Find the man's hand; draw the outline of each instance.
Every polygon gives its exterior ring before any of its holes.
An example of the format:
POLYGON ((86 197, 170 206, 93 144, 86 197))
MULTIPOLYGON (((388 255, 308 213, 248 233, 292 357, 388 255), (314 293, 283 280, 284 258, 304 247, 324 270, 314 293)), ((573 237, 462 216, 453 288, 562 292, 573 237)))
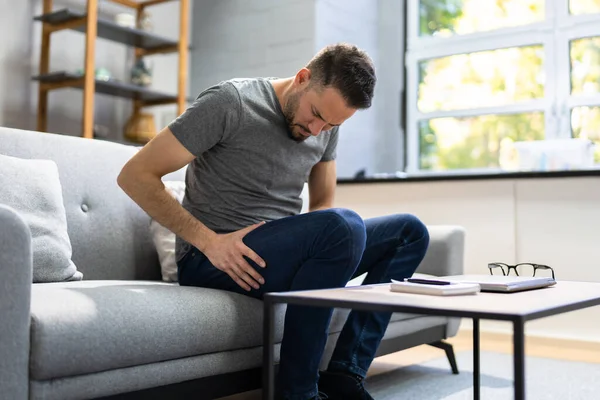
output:
POLYGON ((241 230, 227 234, 218 234, 212 237, 207 243, 203 251, 206 256, 216 268, 226 273, 241 287, 247 291, 251 290, 250 286, 259 290, 259 283, 264 285, 264 280, 260 274, 246 261, 245 256, 252 260, 258 265, 264 268, 267 264, 253 250, 246 246, 242 240, 244 236, 265 223, 261 222, 245 228, 241 230))

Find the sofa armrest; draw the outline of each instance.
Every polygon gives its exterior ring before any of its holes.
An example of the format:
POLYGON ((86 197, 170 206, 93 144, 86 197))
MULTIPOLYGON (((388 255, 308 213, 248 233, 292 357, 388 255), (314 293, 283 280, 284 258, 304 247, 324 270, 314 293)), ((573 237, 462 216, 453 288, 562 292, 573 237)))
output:
MULTIPOLYGON (((425 257, 416 272, 438 276, 455 275, 464 274, 465 230, 459 226, 428 226, 428 230, 430 235, 430 244, 425 257)), ((448 322, 446 325, 446 338, 450 338, 456 335, 460 326, 461 318, 448 318, 448 322)))
POLYGON ((465 230, 459 226, 428 226, 430 241, 428 250, 423 260, 419 266, 416 272, 438 276, 453 275, 458 275, 464 273, 465 230))
POLYGON ((31 236, 29 228, 15 210, 0 204, 0 271, 3 277, 0 281, 0 333, 0 387, 1 398, 24 400, 28 398, 29 370, 30 309, 31 299, 32 271, 32 259, 31 236))

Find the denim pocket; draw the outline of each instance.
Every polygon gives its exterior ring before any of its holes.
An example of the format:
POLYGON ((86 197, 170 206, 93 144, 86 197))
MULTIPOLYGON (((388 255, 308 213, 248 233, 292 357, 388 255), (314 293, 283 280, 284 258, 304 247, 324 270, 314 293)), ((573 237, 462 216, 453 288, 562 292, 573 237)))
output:
POLYGON ((177 268, 177 278, 179 283, 181 284, 181 275, 183 271, 187 265, 190 261, 190 259, 192 259, 196 256, 193 254, 196 250, 195 248, 191 248, 181 259, 176 262, 177 268))

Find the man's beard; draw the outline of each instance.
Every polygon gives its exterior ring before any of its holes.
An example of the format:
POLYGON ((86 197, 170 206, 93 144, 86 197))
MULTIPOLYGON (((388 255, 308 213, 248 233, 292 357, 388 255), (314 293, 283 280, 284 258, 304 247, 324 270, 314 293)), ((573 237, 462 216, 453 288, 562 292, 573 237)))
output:
POLYGON ((288 133, 290 137, 297 142, 302 142, 308 138, 308 137, 295 132, 295 128, 297 127, 305 131, 304 127, 294 123, 297 110, 299 106, 299 101, 303 93, 294 93, 289 96, 287 101, 284 107, 283 112, 286 122, 288 126, 288 133))

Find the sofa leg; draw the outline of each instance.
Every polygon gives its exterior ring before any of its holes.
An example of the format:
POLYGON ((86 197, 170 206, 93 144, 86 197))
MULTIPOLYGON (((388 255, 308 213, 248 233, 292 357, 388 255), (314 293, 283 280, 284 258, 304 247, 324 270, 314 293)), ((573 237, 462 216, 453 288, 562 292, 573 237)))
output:
POLYGON ((442 341, 439 341, 428 344, 434 347, 444 350, 451 366, 452 372, 454 374, 459 374, 459 372, 456 361, 454 350, 452 344, 442 341))

